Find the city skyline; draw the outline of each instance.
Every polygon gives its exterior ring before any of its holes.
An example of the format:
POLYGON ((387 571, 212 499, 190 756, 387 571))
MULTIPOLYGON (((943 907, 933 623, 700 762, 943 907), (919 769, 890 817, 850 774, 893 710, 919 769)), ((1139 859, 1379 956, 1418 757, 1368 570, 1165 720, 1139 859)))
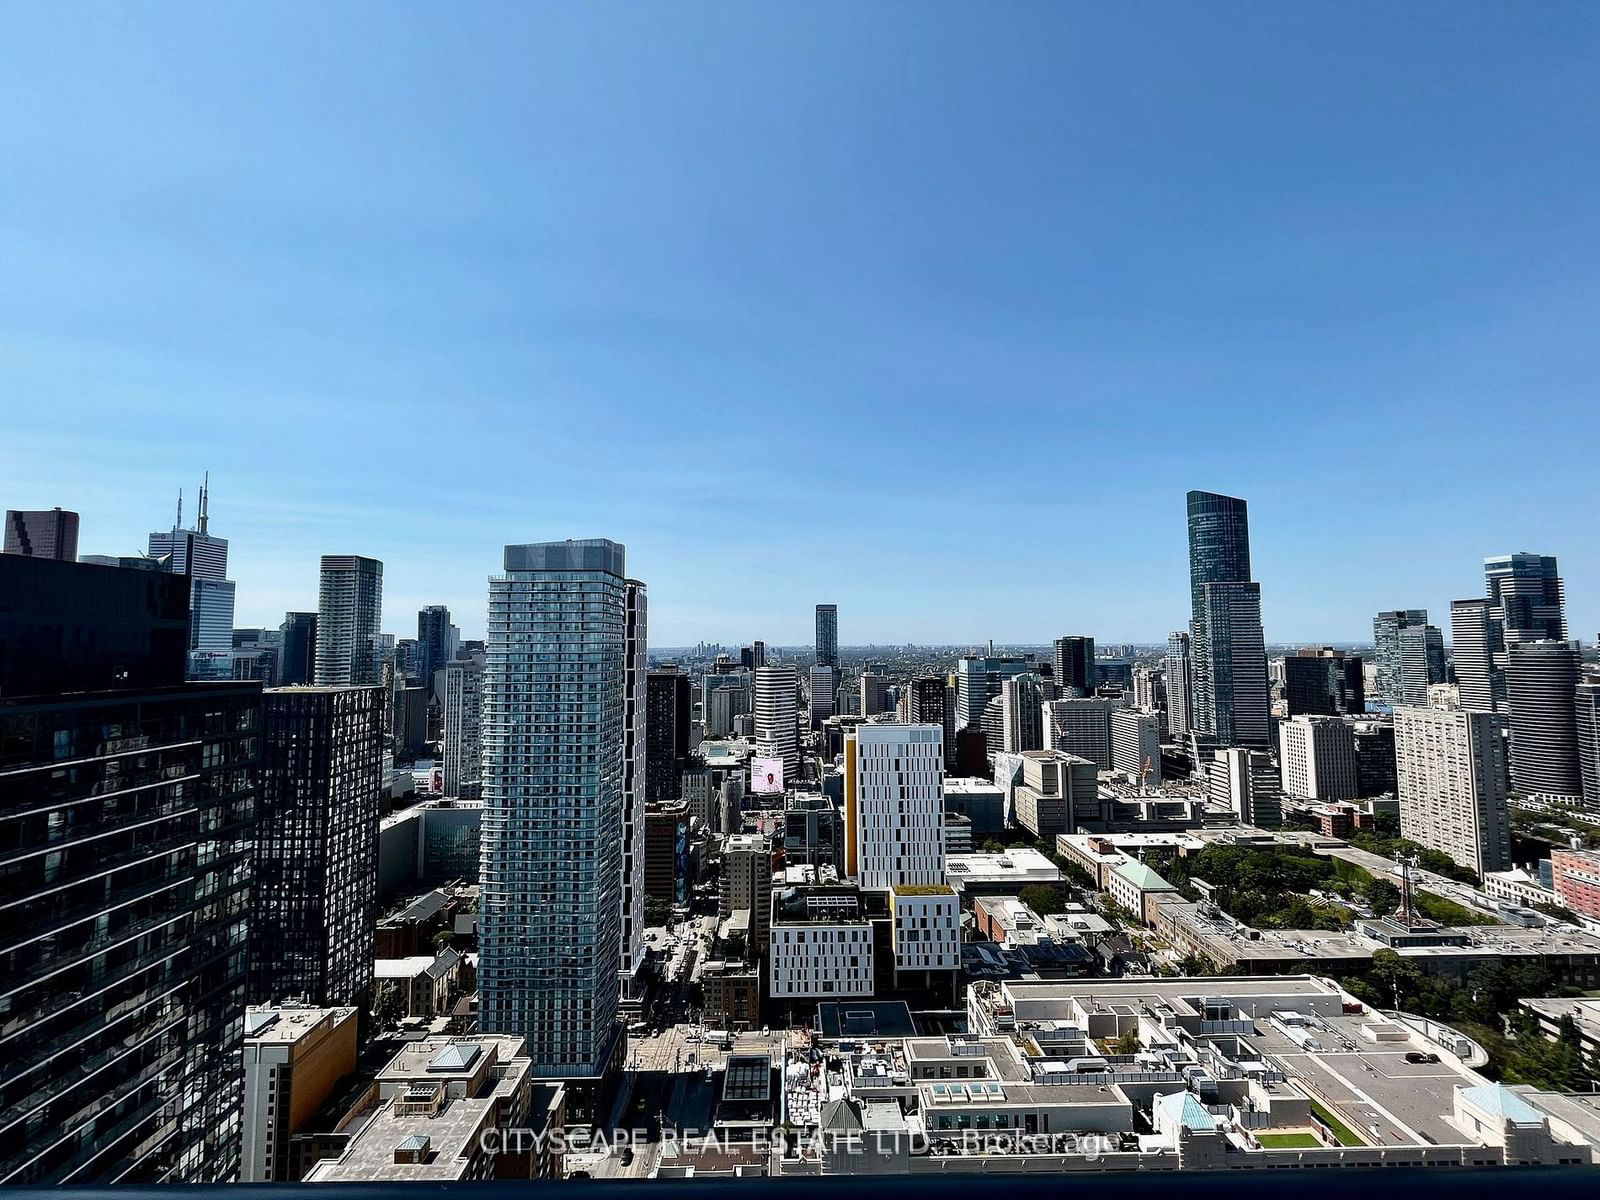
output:
POLYGON ((1132 13, 1050 5, 1008 22, 937 5, 909 27, 887 10, 591 9, 373 15, 358 5, 317 14, 313 49, 292 6, 202 19, 179 6, 99 29, 66 8, 17 11, 0 58, 0 130, 17 187, 0 197, 8 417, 8 507, 81 511, 83 552, 134 553, 210 469, 214 527, 230 538, 241 625, 314 608, 317 557, 359 553, 385 562, 391 633, 427 604, 446 603, 480 637, 485 580, 506 542, 596 534, 620 540, 652 583, 656 640, 805 641, 815 601, 839 603, 841 642, 1046 642, 1065 631, 1150 643, 1183 626, 1183 539, 1173 502, 1189 486, 1247 498, 1269 639, 1362 639, 1375 612, 1424 607, 1442 623, 1484 556, 1526 549, 1562 559, 1578 637, 1600 629, 1600 565, 1584 554, 1595 493, 1592 315, 1600 162, 1575 153, 1599 100, 1600 12, 1568 4, 1455 21, 1426 6, 1373 9, 1359 22, 1317 10, 1132 13), (1002 528, 1018 545, 1049 548, 1002 585, 977 547, 1002 528), (1076 473, 1029 473, 1022 453, 1057 441, 1083 448, 1076 473), (1502 454, 1507 414, 1539 413, 1537 453, 1502 454), (789 447, 805 487, 769 486, 789 447), (633 455, 597 454, 625 429, 633 455), (839 548, 869 551, 874 581, 839 548), (1116 587, 1084 586, 1111 563, 1116 587))

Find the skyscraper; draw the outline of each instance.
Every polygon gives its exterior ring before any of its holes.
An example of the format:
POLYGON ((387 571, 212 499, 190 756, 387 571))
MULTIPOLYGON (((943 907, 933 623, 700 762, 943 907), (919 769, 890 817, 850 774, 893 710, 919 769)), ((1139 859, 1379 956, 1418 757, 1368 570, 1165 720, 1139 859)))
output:
POLYGON ((1373 619, 1373 630, 1375 650, 1376 698, 1379 703, 1391 705, 1403 703, 1414 704, 1425 703, 1425 700, 1406 699, 1402 685, 1403 673, 1403 652, 1400 637, 1402 631, 1408 628, 1426 626, 1427 614, 1425 609, 1380 611, 1373 619))
POLYGON ((888 681, 884 676, 867 670, 860 676, 858 683, 860 714, 869 717, 887 711, 889 705, 887 699, 888 681))
POLYGON ((815 660, 817 664, 830 666, 837 670, 840 665, 837 634, 837 606, 833 604, 817 604, 815 611, 815 660))
POLYGON ((1321 801, 1352 801, 1360 794, 1357 751, 1352 723, 1335 717, 1298 715, 1280 724, 1280 758, 1283 792, 1291 797, 1321 801))
POLYGON ((153 532, 148 536, 148 553, 153 558, 163 560, 171 573, 190 577, 190 653, 225 654, 231 651, 235 604, 235 584, 227 578, 228 540, 209 534, 209 483, 201 488, 195 529, 182 527, 182 507, 180 502, 177 522, 170 530, 153 532))
POLYGON ((938 724, 944 731, 944 760, 948 769, 952 769, 955 763, 953 695, 944 676, 929 676, 913 680, 909 686, 907 713, 910 724, 938 724))
POLYGON ((1576 687, 1576 726, 1580 772, 1584 804, 1590 811, 1600 811, 1600 680, 1585 680, 1576 687))
POLYGON ((648 659, 648 608, 645 584, 629 578, 625 587, 625 610, 622 823, 622 877, 619 979, 623 996, 636 997, 638 976, 646 958, 644 937, 650 809, 679 802, 682 760, 687 753, 690 685, 687 676, 680 676, 672 691, 673 705, 670 715, 672 756, 663 767, 671 783, 671 794, 658 806, 648 802, 658 763, 652 752, 648 659))
POLYGON ((50 510, 8 510, 5 515, 5 524, 3 552, 9 554, 57 559, 63 561, 76 561, 78 556, 79 514, 58 507, 50 510))
POLYGON ((822 722, 835 714, 838 674, 836 668, 826 664, 819 663, 809 668, 808 688, 810 725, 812 729, 820 728, 822 722))
POLYGON ((617 1045, 624 869, 624 805, 629 609, 624 547, 606 539, 506 546, 503 575, 490 579, 483 710, 482 849, 479 986, 481 1027, 525 1038, 535 1072, 543 1077, 592 1078, 603 1074, 617 1045))
POLYGON ((308 612, 288 612, 280 628, 281 636, 280 683, 286 686, 309 684, 315 677, 317 614, 308 612))
POLYGON ((846 870, 865 890, 944 883, 945 866, 943 783, 943 729, 933 725, 867 724, 847 735, 845 746, 846 870))
POLYGON ((799 767, 798 722, 798 680, 795 667, 791 664, 760 667, 754 673, 754 705, 756 752, 758 756, 776 758, 783 760, 785 780, 797 777, 799 767))
POLYGON ((1491 712, 1462 710, 1456 711, 1402 706, 1395 710, 1396 765, 1402 836, 1448 855, 1460 865, 1480 874, 1511 866, 1502 717, 1491 712))
POLYGON ((316 1006, 341 1005, 367 1006, 372 999, 380 809, 383 786, 383 688, 375 686, 269 688, 263 695, 260 816, 255 833, 255 925, 250 944, 250 1001, 257 1004, 297 998, 316 1006))
POLYGON ((1460 702, 1463 709, 1487 712, 1504 710, 1503 681, 1494 665, 1495 632, 1490 603, 1485 597, 1451 601, 1452 642, 1451 655, 1459 689, 1460 702))
POLYGON ((453 656, 452 627, 449 609, 442 605, 431 605, 419 610, 417 626, 417 667, 415 675, 432 696, 435 674, 453 656))
MULTIPOLYGON (((1030 664, 1021 656, 963 656, 957 662, 957 701, 955 725, 958 730, 971 725, 980 725, 988 702, 1000 695, 1004 680, 1030 669, 1030 664)), ((990 748, 998 751, 998 743, 990 748)))
POLYGON ((1555 557, 1521 552, 1484 559, 1485 598, 1452 602, 1452 652, 1463 708, 1501 712, 1508 711, 1506 671, 1508 650, 1519 642, 1565 641, 1564 589, 1555 557))
POLYGON ((1510 750, 1511 787, 1528 798, 1550 803, 1575 804, 1582 796, 1576 701, 1580 672, 1579 654, 1567 641, 1514 641, 1508 648, 1506 674, 1511 741, 1510 750))
POLYGON ((1152 711, 1121 707, 1110 712, 1110 729, 1112 768, 1139 782, 1159 784, 1161 779, 1160 736, 1159 715, 1152 711))
POLYGON ((1168 635, 1168 655, 1162 660, 1166 678, 1166 697, 1169 734, 1176 739, 1192 730, 1192 664, 1189 634, 1176 630, 1168 635))
POLYGON ((1043 749, 1061 751, 1092 762, 1102 770, 1112 770, 1111 717, 1112 709, 1121 707, 1119 702, 1104 698, 1053 699, 1042 704, 1043 749))
POLYGON ((1093 636, 1074 635, 1055 638, 1053 668, 1056 686, 1060 688, 1063 697, 1093 696, 1096 686, 1095 647, 1093 636))
POLYGON ((1399 678, 1399 702, 1414 707, 1428 704, 1428 690, 1432 685, 1448 682, 1447 659, 1441 631, 1431 624, 1410 625, 1398 633, 1400 659, 1399 678))
POLYGON ((646 705, 647 799, 651 804, 662 804, 680 799, 680 780, 683 764, 691 748, 689 742, 692 702, 692 686, 690 678, 670 664, 648 672, 646 705))
POLYGON ((1287 715, 1358 715, 1365 711, 1363 667, 1361 657, 1326 647, 1321 649, 1303 649, 1283 659, 1284 697, 1287 715))
POLYGON ((382 604, 383 563, 375 559, 351 555, 325 555, 321 558, 315 680, 318 686, 381 683, 381 665, 378 661, 382 604))
POLYGON ((0 1183, 227 1182, 239 1169, 246 944, 252 919, 250 855, 257 804, 260 686, 254 683, 185 683, 189 586, 170 574, 4 554, 0 559, 0 647, 0 824, 7 833, 0 851, 0 957, 4 995, 0 1047, 0 1183))
POLYGON ((483 663, 479 657, 468 657, 449 662, 443 667, 443 725, 442 750, 444 795, 448 797, 474 799, 481 795, 482 744, 481 738, 483 663))
POLYGON ((1044 749, 1042 707, 1047 700, 1056 699, 1056 685, 1031 671, 1007 679, 1003 684, 1001 696, 1001 751, 1011 753, 1044 749))
POLYGON ((1192 490, 1187 497, 1191 590, 1192 730, 1206 743, 1222 746, 1266 747, 1270 733, 1270 693, 1267 682, 1264 639, 1261 622, 1259 586, 1251 581, 1247 504, 1243 499, 1192 490))

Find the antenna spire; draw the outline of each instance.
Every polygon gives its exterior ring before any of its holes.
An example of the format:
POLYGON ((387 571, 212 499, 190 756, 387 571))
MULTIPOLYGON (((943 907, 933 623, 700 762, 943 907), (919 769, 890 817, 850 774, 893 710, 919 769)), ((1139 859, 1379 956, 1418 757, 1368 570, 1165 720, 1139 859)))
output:
POLYGON ((178 490, 177 513, 176 520, 174 528, 182 528, 183 516, 183 492, 181 486, 178 490))
POLYGON ((207 471, 204 476, 199 496, 197 527, 197 531, 202 534, 206 534, 208 526, 209 480, 209 472, 207 471))

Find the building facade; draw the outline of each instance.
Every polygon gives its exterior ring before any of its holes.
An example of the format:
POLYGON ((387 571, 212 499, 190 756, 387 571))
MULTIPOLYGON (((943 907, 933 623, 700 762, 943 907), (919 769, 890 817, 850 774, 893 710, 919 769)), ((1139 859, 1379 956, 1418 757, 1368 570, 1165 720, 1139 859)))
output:
POLYGON ((818 665, 832 666, 836 671, 840 666, 837 629, 837 606, 833 604, 817 604, 815 610, 815 660, 818 665))
POLYGON ((1070 635, 1055 639, 1053 650, 1053 665, 1055 682, 1065 697, 1093 696, 1096 687, 1095 646, 1093 637, 1085 635, 1070 635))
POLYGON ((875 724, 860 726, 845 739, 846 872, 865 889, 882 890, 896 885, 943 884, 945 866, 943 780, 943 730, 940 726, 875 724))
POLYGON ((797 777, 799 764, 798 719, 798 681, 796 669, 792 664, 759 667, 754 673, 754 698, 755 736, 758 756, 782 759, 786 779, 797 777))
POLYGON ((546 1077, 592 1078, 603 1074, 617 1045, 622 935, 623 810, 628 612, 625 548, 615 542, 598 539, 506 546, 503 574, 490 580, 483 711, 482 868, 479 938, 480 1027, 525 1038, 535 1074, 546 1077))
POLYGON ((444 796, 471 799, 480 796, 482 752, 481 733, 483 662, 475 657, 448 662, 444 668, 442 751, 444 796))
POLYGON ((1300 715, 1280 724, 1280 762, 1283 793, 1290 797, 1323 801, 1353 800, 1360 794, 1355 737, 1351 723, 1335 717, 1315 717, 1300 715))
POLYGON ((1187 496, 1191 597, 1192 731, 1208 744, 1222 746, 1240 745, 1263 748, 1268 744, 1270 703, 1261 618, 1259 586, 1252 582, 1247 503, 1242 499, 1193 490, 1187 496))
POLYGON ((1457 864, 1481 874, 1511 866, 1504 743, 1501 733, 1504 718, 1489 712, 1401 707, 1395 710, 1396 769, 1402 834, 1407 839, 1449 855, 1457 864))
POLYGON ((71 562, 78 559, 79 513, 57 508, 49 510, 8 510, 5 515, 3 554, 48 558, 71 562))
POLYGON ((1583 797, 1577 719, 1577 689, 1580 678, 1580 653, 1565 641, 1522 641, 1509 644, 1505 672, 1510 728, 1510 775, 1512 788, 1531 799, 1544 803, 1573 804, 1583 797))
POLYGON ((1409 628, 1427 626, 1427 613, 1425 609, 1380 611, 1373 619, 1373 631, 1375 651, 1375 699, 1381 704, 1418 703, 1406 700, 1403 685, 1403 654, 1400 637, 1402 631, 1409 628))
POLYGON ((381 665, 377 660, 377 642, 381 624, 383 564, 375 559, 351 555, 325 555, 321 557, 317 625, 315 682, 318 686, 363 685, 381 682, 381 665))

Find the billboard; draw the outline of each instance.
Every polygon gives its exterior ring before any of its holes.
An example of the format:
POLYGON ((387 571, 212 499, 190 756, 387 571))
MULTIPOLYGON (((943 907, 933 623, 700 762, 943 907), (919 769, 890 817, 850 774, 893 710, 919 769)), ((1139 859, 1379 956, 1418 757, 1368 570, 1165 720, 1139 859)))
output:
POLYGON ((759 794, 780 794, 784 793, 783 772, 783 760, 779 758, 753 758, 751 762, 751 792, 759 794))

